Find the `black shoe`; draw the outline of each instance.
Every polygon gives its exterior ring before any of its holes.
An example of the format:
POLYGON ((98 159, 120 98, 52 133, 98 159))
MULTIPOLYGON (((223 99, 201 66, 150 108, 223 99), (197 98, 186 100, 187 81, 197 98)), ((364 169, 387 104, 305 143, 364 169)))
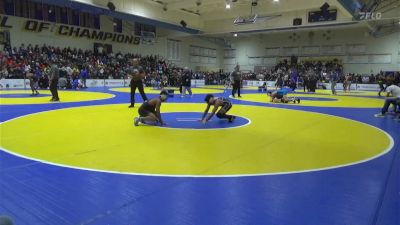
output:
POLYGON ((242 96, 237 96, 240 98, 242 98, 242 96))
POLYGON ((297 101, 299 105, 300 103, 300 99, 298 97, 297 101))
POLYGON ((129 105, 128 108, 134 108, 134 105, 129 105))
POLYGON ((228 122, 232 123, 236 118, 235 116, 231 116, 230 120, 229 118, 228 121, 228 122))
POLYGON ((61 100, 58 98, 53 100, 55 102, 59 102, 61 100))

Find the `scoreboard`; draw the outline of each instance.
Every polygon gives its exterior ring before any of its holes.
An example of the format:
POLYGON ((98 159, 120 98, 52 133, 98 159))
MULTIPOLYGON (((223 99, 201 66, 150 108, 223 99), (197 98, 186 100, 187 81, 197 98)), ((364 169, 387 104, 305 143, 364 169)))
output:
POLYGON ((334 21, 337 19, 337 9, 330 9, 332 10, 318 11, 312 11, 308 13, 308 22, 310 23, 317 22, 334 21))

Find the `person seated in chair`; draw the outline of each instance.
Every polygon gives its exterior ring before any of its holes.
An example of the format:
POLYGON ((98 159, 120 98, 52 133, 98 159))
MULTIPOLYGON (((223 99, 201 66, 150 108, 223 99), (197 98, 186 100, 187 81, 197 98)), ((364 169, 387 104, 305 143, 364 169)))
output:
POLYGON ((381 109, 381 113, 377 114, 375 114, 375 117, 385 117, 385 115, 388 111, 390 105, 393 105, 394 107, 395 112, 397 107, 398 110, 400 107, 400 87, 396 85, 392 84, 386 88, 387 96, 383 108, 381 109))
POLYGON ((264 92, 265 91, 266 93, 267 89, 267 83, 265 82, 264 81, 263 85, 258 87, 258 92, 264 92))

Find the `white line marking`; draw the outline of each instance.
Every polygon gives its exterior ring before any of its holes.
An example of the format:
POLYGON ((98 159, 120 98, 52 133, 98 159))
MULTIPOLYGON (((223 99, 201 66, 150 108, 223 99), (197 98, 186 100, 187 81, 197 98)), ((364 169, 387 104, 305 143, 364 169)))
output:
MULTIPOLYGON (((198 120, 201 118, 176 118, 176 120, 198 120)), ((165 112, 168 113, 170 112, 165 112)))
MULTIPOLYGON (((187 174, 178 174, 174 175, 168 174, 160 174, 138 173, 130 172, 114 171, 81 167, 52 162, 44 160, 38 158, 30 157, 17 153, 0 146, 0 150, 12 155, 34 161, 55 166, 80 170, 84 170, 88 171, 99 172, 114 174, 132 175, 141 176, 164 177, 182 177, 205 178, 214 177, 218 178, 229 177, 243 177, 264 176, 268 176, 283 175, 305 173, 322 171, 335 169, 347 167, 356 165, 371 161, 380 157, 386 154, 392 150, 395 143, 391 135, 385 131, 379 128, 369 124, 356 120, 339 116, 318 112, 308 111, 289 109, 281 109, 286 110, 306 112, 318 114, 347 120, 369 126, 378 130, 384 133, 388 137, 390 142, 388 147, 382 152, 372 157, 344 164, 334 166, 330 166, 313 169, 298 170, 283 172, 272 172, 249 174, 218 175, 209 175, 187 174)), ((20 116, 1 122, 0 123, 1 124, 15 120, 24 117, 46 112, 53 111, 68 109, 68 107, 66 108, 48 110, 20 116)), ((84 107, 95 107, 106 106, 104 105, 92 105, 88 106, 81 106, 84 107)), ((239 127, 245 126, 252 123, 249 119, 249 123, 248 123, 239 127)), ((199 131, 213 130, 215 129, 202 129, 199 131)), ((124 105, 122 104, 109 104, 112 105, 124 105)), ((229 129, 237 128, 238 127, 233 127, 229 129)), ((226 128, 218 128, 221 129, 228 129, 226 128)), ((163 128, 167 128, 169 127, 161 127, 163 128)), ((174 129, 176 128, 168 128, 170 129, 174 129)))
POLYGON ((175 119, 179 122, 194 122, 199 121, 199 119, 175 119))

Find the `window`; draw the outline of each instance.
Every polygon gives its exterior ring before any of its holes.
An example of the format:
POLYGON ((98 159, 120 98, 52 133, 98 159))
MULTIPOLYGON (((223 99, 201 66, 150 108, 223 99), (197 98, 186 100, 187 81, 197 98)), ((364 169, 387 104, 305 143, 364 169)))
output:
POLYGON ((114 32, 121 33, 122 33, 122 20, 117 18, 114 18, 113 21, 114 32))
POLYGON ((34 7, 34 15, 33 13, 34 19, 40 20, 43 20, 43 7, 42 3, 33 3, 34 7))
POLYGON ((216 49, 208 48, 197 46, 195 46, 191 45, 190 48, 190 54, 189 52, 191 62, 197 62, 205 64, 216 64, 217 53, 216 49))
POLYGON ((224 58, 235 58, 236 56, 236 49, 225 49, 224 52, 224 58))
POLYGON ((35 19, 35 8, 36 10, 35 5, 36 3, 30 1, 26 1, 28 2, 22 3, 22 7, 27 6, 28 8, 28 14, 27 16, 32 19, 35 19))
POLYGON ((15 15, 15 5, 13 0, 6 0, 4 4, 4 10, 6 15, 15 15))
POLYGON ((83 27, 90 27, 88 28, 92 27, 91 24, 91 19, 92 15, 88 13, 82 12, 79 13, 80 21, 80 26, 83 27))
POLYGON ((14 0, 15 6, 15 16, 29 18, 28 2, 25 0, 14 0))
POLYGON ((66 7, 57 7, 56 11, 58 12, 58 16, 57 21, 59 23, 68 24, 68 12, 66 7))
POLYGON ((79 11, 78 10, 68 9, 69 24, 71 25, 78 26, 80 25, 79 11))
POLYGON ((94 15, 93 18, 93 22, 95 30, 96 29, 100 29, 100 16, 98 15, 94 15))
POLYGON ((177 40, 169 39, 167 41, 167 56, 169 60, 180 60, 180 55, 181 41, 177 40))
POLYGON ((5 6, 5 2, 4 1, 0 1, 0 14, 5 14, 4 8, 5 6))
POLYGON ((153 32, 155 35, 156 31, 156 27, 152 25, 143 24, 139 23, 135 23, 134 28, 136 37, 137 36, 141 36, 143 32, 153 32))
POLYGON ((44 10, 46 16, 47 14, 47 18, 44 19, 51 22, 56 22, 56 13, 55 6, 52 6, 46 5, 46 8, 44 10))
MULTIPOLYGON (((100 19, 99 15, 86 12, 65 7, 60 7, 53 5, 45 4, 41 1, 25 0, 0 0, 0 14, 12 15, 15 16, 47 21, 73 25, 78 26, 87 27, 96 29, 100 29, 100 19)), ((119 29, 122 33, 122 20, 119 24, 119 29)))

